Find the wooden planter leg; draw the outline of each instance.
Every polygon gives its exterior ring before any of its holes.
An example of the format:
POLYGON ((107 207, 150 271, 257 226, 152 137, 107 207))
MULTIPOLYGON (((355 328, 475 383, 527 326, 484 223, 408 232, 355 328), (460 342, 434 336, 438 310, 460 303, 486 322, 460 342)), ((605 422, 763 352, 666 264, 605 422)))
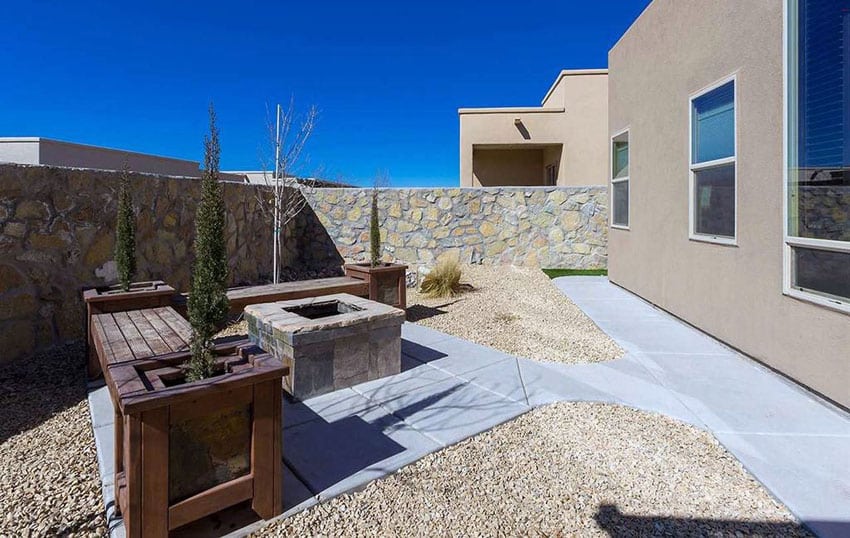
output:
POLYGON ((130 415, 123 418, 126 422, 123 429, 125 434, 123 440, 124 446, 123 453, 127 459, 124 465, 126 489, 126 503, 122 508, 122 512, 125 528, 126 538, 141 538, 142 534, 141 524, 141 480, 142 476, 141 459, 141 421, 139 416, 130 415))
POLYGON ((167 538, 169 526, 168 521, 168 500, 169 428, 169 407, 142 412, 142 429, 141 434, 143 456, 142 461, 142 535, 146 538, 167 538))
POLYGON ((283 513, 282 501, 281 458, 282 430, 281 413, 281 383, 276 380, 254 385, 254 417, 252 437, 252 464, 254 480, 254 494, 252 504, 253 509, 262 519, 270 519, 283 513))

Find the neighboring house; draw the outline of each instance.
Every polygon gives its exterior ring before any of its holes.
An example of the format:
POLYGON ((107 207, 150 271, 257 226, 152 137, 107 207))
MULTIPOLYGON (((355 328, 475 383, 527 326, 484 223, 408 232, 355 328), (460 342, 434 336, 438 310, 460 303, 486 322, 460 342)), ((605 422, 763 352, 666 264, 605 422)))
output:
MULTIPOLYGON (((846 407, 850 407, 850 0, 654 0, 609 53, 609 154, 612 206, 609 245, 609 279, 846 407)), ((748 391, 744 384, 723 390, 748 391)))
POLYGON ((607 70, 566 70, 561 72, 543 99, 541 107, 521 108, 463 108, 458 111, 460 122, 460 183, 461 187, 575 185, 603 185, 607 183, 607 119, 608 77, 607 70))
POLYGON ((171 176, 200 177, 201 173, 199 162, 88 145, 37 137, 0 137, 0 162, 33 165, 45 165, 61 167, 109 170, 122 170, 126 166, 130 171, 171 176))
MULTIPOLYGON (((236 176, 241 176, 246 183, 261 185, 274 185, 274 174, 272 171, 252 170, 247 171, 226 171, 224 173, 236 176)), ((301 183, 317 188, 347 188, 355 186, 346 183, 311 177, 304 178, 293 176, 288 176, 286 181, 281 182, 285 185, 301 183)))

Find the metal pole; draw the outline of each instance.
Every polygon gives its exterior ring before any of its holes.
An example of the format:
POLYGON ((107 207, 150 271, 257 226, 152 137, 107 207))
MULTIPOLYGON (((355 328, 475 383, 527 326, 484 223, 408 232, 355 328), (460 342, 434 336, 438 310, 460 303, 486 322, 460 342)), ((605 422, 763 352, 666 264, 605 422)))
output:
POLYGON ((280 151, 280 118, 281 108, 279 103, 276 108, 276 127, 275 150, 274 187, 274 213, 273 236, 273 284, 279 284, 279 255, 278 251, 279 247, 280 219, 280 186, 279 173, 280 151))

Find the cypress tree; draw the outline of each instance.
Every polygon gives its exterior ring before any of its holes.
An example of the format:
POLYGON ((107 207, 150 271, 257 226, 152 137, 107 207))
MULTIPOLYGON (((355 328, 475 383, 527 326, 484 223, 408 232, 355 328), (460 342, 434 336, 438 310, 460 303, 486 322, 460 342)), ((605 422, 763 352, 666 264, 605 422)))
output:
POLYGON ((207 378, 213 374, 214 357, 211 349, 213 337, 220 323, 224 321, 228 311, 228 301, 226 295, 227 268, 225 232, 225 210, 222 188, 219 177, 220 144, 214 108, 211 103, 209 110, 210 133, 205 138, 205 168, 201 182, 201 201, 196 214, 196 231, 194 243, 195 262, 193 267, 191 289, 188 302, 189 321, 192 327, 191 358, 188 365, 187 380, 192 381, 207 378))
POLYGON ((131 282, 136 272, 135 241, 135 228, 134 211, 127 170, 125 166, 120 179, 116 228, 116 235, 115 258, 120 286, 123 291, 129 291, 131 282))
POLYGON ((378 267, 381 263, 381 244, 379 223, 378 210, 378 191, 376 187, 372 192, 371 218, 370 223, 370 245, 371 249, 370 254, 371 267, 378 267))

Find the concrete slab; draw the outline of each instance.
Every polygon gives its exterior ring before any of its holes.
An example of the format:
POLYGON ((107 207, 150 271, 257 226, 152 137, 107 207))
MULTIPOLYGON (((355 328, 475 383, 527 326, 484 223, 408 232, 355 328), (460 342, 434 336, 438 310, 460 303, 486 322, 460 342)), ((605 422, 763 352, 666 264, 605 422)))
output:
POLYGON ((462 375, 501 362, 509 361, 515 359, 511 355, 464 340, 452 338, 427 345, 429 350, 444 354, 444 357, 426 361, 429 365, 438 368, 454 375, 462 375))
POLYGON ((529 406, 515 402, 460 379, 453 379, 448 381, 436 383, 421 389, 415 389, 400 397, 380 405, 443 446, 451 445, 513 418, 531 409, 529 406))
POLYGON ((317 503, 318 502, 315 496, 303 482, 296 476, 288 465, 283 464, 283 502, 284 514, 292 514, 305 509, 317 503))
POLYGON ((114 429, 114 424, 108 424, 93 429, 94 433, 96 449, 98 456, 98 467, 101 478, 104 485, 113 485, 115 469, 114 460, 115 456, 114 429))
POLYGON ((475 385, 519 403, 529 405, 518 362, 522 359, 510 359, 508 365, 503 361, 475 370, 463 374, 458 377, 475 385))
POLYGON ((850 478, 847 471, 850 458, 850 437, 827 435, 764 435, 730 432, 716 434, 721 443, 734 454, 751 473, 755 476, 810 528, 821 536, 850 536, 850 478))
MULTIPOLYGON (((726 347, 697 330, 646 303, 630 303, 628 316, 621 316, 625 291, 598 277, 596 283, 570 278, 556 279, 555 284, 607 333, 629 352, 623 361, 592 366, 600 370, 600 377, 612 383, 609 387, 591 384, 593 388, 636 407, 659 411, 687 421, 667 405, 671 398, 677 400, 803 522, 821 536, 850 536, 850 430, 850 416, 797 385, 726 347)), ((578 382, 587 380, 575 366, 562 369, 564 376, 578 382)))
POLYGON ((528 398, 528 404, 535 407, 558 401, 577 401, 618 402, 607 390, 608 384, 603 371, 593 365, 581 365, 571 366, 542 363, 526 359, 519 359, 518 363, 528 398))
POLYGON ((452 338, 450 335, 424 326, 406 322, 402 326, 402 339, 408 340, 424 346, 447 339, 452 338))
POLYGON ((88 401, 92 424, 95 428, 106 425, 110 425, 114 423, 114 414, 112 402, 108 389, 102 381, 92 383, 89 387, 88 401))
POLYGON ((379 407, 374 407, 332 422, 322 420, 307 422, 284 431, 284 462, 295 470, 308 488, 322 500, 362 486, 422 457, 422 456, 441 447, 411 427, 400 418, 379 407))
POLYGON ((714 432, 785 433, 843 435, 850 436, 850 421, 838 412, 825 406, 816 396, 802 391, 796 386, 749 360, 736 356, 696 355, 669 355, 647 354, 647 359, 656 365, 655 374, 660 382, 671 391, 714 432))
POLYGON ((319 419, 328 422, 333 422, 376 405, 351 388, 347 388, 305 400, 301 402, 293 399, 285 395, 283 399, 284 413, 283 419, 285 428, 297 426, 305 422, 319 419))
POLYGON ((425 387, 431 384, 452 379, 452 375, 444 371, 426 364, 417 362, 418 367, 410 368, 397 375, 356 385, 351 389, 374 403, 391 400, 403 395, 413 389, 425 387))

